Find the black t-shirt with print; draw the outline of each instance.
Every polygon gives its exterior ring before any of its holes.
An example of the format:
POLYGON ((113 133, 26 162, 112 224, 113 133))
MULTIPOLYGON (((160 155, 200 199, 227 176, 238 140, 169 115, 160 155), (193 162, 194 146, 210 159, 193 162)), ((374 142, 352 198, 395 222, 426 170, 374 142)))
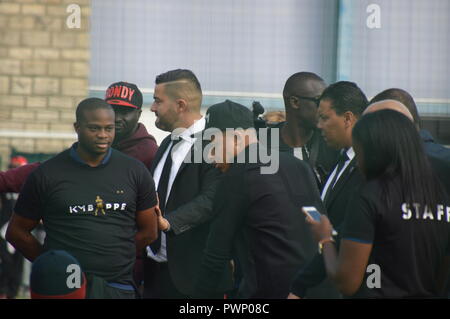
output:
POLYGON ((118 151, 113 150, 110 159, 104 164, 94 167, 78 162, 70 155, 70 150, 66 150, 39 166, 28 178, 15 206, 15 213, 23 217, 35 220, 42 219, 46 233, 44 250, 63 249, 72 254, 81 264, 83 271, 99 276, 110 282, 131 284, 133 267, 136 253, 134 236, 136 232, 135 212, 147 209, 156 205, 156 196, 154 182, 146 167, 140 162, 118 151))
POLYGON ((352 199, 347 210, 341 238, 364 243, 372 243, 373 247, 369 259, 368 265, 378 265, 381 275, 381 288, 373 287, 375 268, 368 270, 360 288, 353 298, 395 298, 436 297, 438 293, 436 283, 438 270, 442 263, 444 256, 449 255, 450 215, 449 198, 442 198, 436 208, 432 210, 416 204, 409 205, 402 200, 401 181, 397 178, 392 181, 395 193, 391 194, 392 202, 390 210, 385 201, 381 200, 382 186, 379 180, 370 181, 352 199))

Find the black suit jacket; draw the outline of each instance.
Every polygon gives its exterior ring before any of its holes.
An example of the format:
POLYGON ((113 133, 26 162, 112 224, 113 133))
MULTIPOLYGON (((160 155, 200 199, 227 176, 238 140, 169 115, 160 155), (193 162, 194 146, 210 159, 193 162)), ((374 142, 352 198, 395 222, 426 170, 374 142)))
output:
MULTIPOLYGON (((219 170, 204 162, 202 157, 201 163, 194 163, 192 159, 191 163, 183 162, 178 171, 174 181, 166 204, 165 215, 171 226, 171 230, 166 234, 168 265, 172 280, 178 291, 185 295, 192 295, 195 281, 199 270, 203 252, 209 231, 210 222, 213 218, 212 204, 221 174, 219 170)), ((171 142, 171 135, 169 135, 162 142, 155 156, 151 170, 152 174, 171 142)), ((204 144, 201 138, 201 134, 197 134, 197 140, 191 148, 191 156, 197 151, 203 152, 204 144)), ((221 289, 229 290, 232 283, 225 280, 221 289)))
POLYGON ((329 218, 337 231, 344 220, 346 208, 349 202, 362 184, 364 180, 362 175, 356 165, 356 158, 354 157, 351 161, 335 184, 335 186, 331 189, 330 194, 327 200, 324 204, 329 218))
MULTIPOLYGON (((339 233, 344 220, 347 206, 363 183, 364 179, 362 174, 356 166, 356 158, 353 158, 333 188, 325 205, 329 219, 336 230, 339 233)), ((291 287, 291 292, 298 296, 305 297, 307 289, 314 287, 321 283, 327 276, 322 256, 323 255, 317 254, 310 263, 300 270, 295 279, 291 287)), ((335 293, 332 293, 332 295, 339 296, 335 293)))
MULTIPOLYGON (((297 272, 316 253, 316 246, 304 217, 300 210, 300 206, 315 206, 323 212, 321 200, 312 171, 306 163, 286 153, 280 153, 278 171, 273 174, 261 174, 262 163, 234 163, 224 175, 216 195, 214 206, 217 216, 212 225, 196 293, 197 297, 212 298, 211 291, 217 287, 218 276, 222 274, 224 265, 232 255, 240 268, 242 276, 237 294, 237 298, 287 298, 290 285, 297 272)), ((247 150, 252 148, 255 153, 257 144, 252 144, 247 150)))

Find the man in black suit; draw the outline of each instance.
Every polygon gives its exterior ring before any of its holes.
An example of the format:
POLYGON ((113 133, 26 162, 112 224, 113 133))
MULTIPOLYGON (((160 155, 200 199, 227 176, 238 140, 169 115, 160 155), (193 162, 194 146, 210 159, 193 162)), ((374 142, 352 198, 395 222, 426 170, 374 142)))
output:
MULTIPOLYGON (((187 298, 192 295, 195 276, 198 272, 204 247, 209 230, 209 221, 213 218, 212 203, 221 171, 202 161, 189 163, 190 155, 195 148, 202 147, 201 135, 205 125, 205 120, 200 113, 202 94, 200 83, 192 71, 177 69, 158 75, 155 82, 154 102, 150 110, 156 114, 156 127, 172 133, 162 141, 153 163, 151 171, 157 186, 160 209, 163 215, 159 219, 160 236, 151 246, 147 247, 144 263, 144 298, 187 298)), ((231 288, 231 283, 224 282, 222 289, 231 288)))
MULTIPOLYGON (((331 84, 323 93, 321 97, 318 112, 318 127, 322 132, 323 137, 329 146, 340 151, 339 161, 328 177, 321 193, 321 197, 325 205, 328 216, 338 232, 344 219, 346 207, 353 195, 363 182, 363 178, 356 166, 355 154, 352 147, 352 130, 357 121, 361 116, 368 104, 367 98, 355 83, 344 81, 331 84)), ((290 298, 304 297, 308 289, 317 285, 327 277, 321 253, 317 254, 311 262, 299 272, 291 288, 290 298)), ((339 296, 336 291, 335 297, 339 296)))
POLYGON ((315 179, 308 164, 286 153, 280 153, 279 158, 272 151, 270 167, 277 168, 270 171, 266 169, 269 163, 263 159, 265 150, 258 142, 254 126, 252 112, 244 106, 228 100, 210 107, 207 112, 207 128, 216 128, 217 132, 212 140, 211 156, 224 173, 216 194, 213 209, 216 213, 206 247, 205 253, 196 288, 196 297, 212 298, 218 289, 225 268, 232 257, 240 267, 242 277, 236 294, 236 298, 287 298, 290 285, 299 267, 303 266, 316 253, 316 246, 307 227, 304 216, 300 211, 300 206, 315 206, 322 211, 320 195, 315 185, 315 179), (272 165, 278 159, 279 165, 272 165))
MULTIPOLYGON (((426 153, 431 164, 447 192, 450 193, 450 161, 443 158, 444 152, 440 152, 440 147, 445 148, 437 143, 438 147, 427 147, 427 140, 423 140, 423 145, 426 153), (437 153, 433 151, 437 149, 437 153)), ((368 106, 362 115, 369 113, 387 109, 393 110, 401 113, 410 119, 416 126, 419 131, 420 136, 423 137, 415 116, 418 114, 415 105, 411 108, 411 104, 407 106, 395 95, 393 96, 397 98, 376 101, 368 106), (415 109, 415 112, 410 111, 415 109)), ((391 89, 381 92, 394 92, 394 94, 404 94, 403 96, 411 98, 406 100, 413 101, 411 96, 405 91, 398 89, 391 89)), ((450 149, 446 149, 443 151, 450 151, 450 149)), ((377 99, 377 96, 372 100, 377 99)))
POLYGON ((397 101, 401 103, 408 109, 412 116, 412 120, 417 128, 421 137, 423 141, 424 148, 428 156, 435 160, 445 163, 450 163, 450 149, 442 145, 435 142, 433 137, 430 132, 422 128, 422 122, 418 112, 416 104, 412 96, 406 91, 402 89, 396 88, 390 88, 376 95, 370 102, 371 104, 377 102, 391 99, 397 101))

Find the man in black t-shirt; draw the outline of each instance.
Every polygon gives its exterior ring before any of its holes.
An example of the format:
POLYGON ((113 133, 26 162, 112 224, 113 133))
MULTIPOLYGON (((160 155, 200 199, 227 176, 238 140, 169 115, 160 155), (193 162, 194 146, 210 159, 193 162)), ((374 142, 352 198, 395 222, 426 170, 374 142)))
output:
POLYGON ((31 261, 44 252, 53 249, 66 250, 79 261, 88 278, 88 298, 134 298, 132 273, 136 250, 140 251, 156 238, 157 227, 155 209, 157 203, 154 184, 150 174, 142 163, 110 148, 114 135, 114 111, 105 101, 95 98, 90 98, 81 102, 77 108, 75 128, 78 136, 78 143, 39 166, 28 178, 19 197, 6 235, 8 240, 31 261), (30 234, 42 218, 46 234, 44 247, 30 234))

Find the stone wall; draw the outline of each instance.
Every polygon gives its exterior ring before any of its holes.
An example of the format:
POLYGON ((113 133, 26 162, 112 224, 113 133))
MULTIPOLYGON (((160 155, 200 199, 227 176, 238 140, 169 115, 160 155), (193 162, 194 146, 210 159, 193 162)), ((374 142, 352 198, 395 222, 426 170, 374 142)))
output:
POLYGON ((88 95, 88 85, 90 50, 89 20, 90 14, 90 0, 0 0, 0 155, 1 159, 0 168, 5 170, 12 148, 22 152, 57 153, 74 143, 73 126, 76 105, 88 95), (66 12, 69 4, 77 4, 80 8, 80 28, 69 28, 68 19, 72 17, 73 11, 66 12))

